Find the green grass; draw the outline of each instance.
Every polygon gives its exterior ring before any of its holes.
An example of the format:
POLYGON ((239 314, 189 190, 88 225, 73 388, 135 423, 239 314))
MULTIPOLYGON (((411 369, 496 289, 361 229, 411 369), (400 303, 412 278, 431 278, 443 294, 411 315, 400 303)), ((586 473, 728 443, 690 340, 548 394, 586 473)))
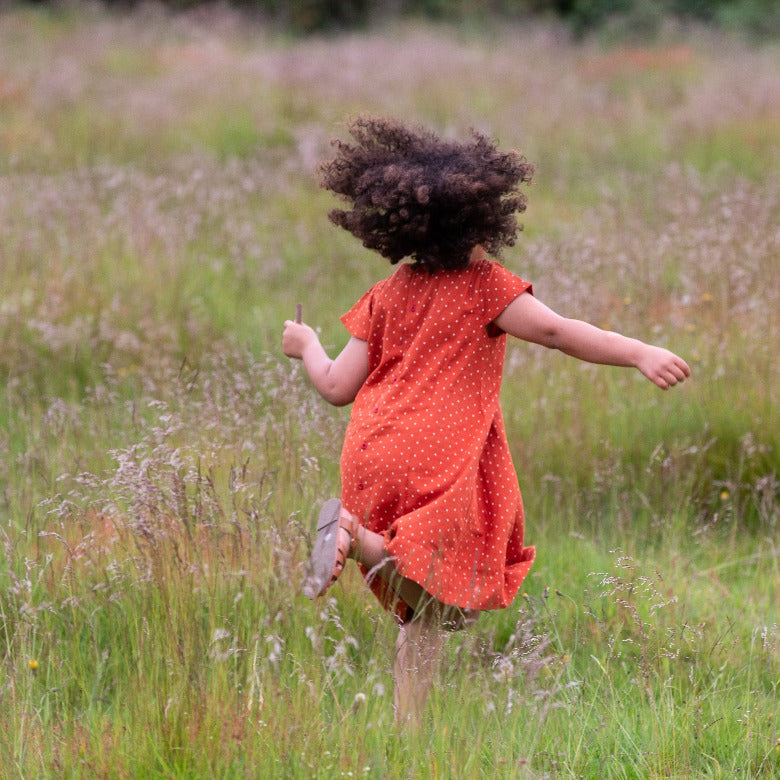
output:
POLYGON ((0 777, 26 777, 749 778, 780 776, 778 461, 778 207, 777 47, 753 49, 724 36, 694 30, 686 39, 602 50, 594 43, 571 44, 552 28, 475 31, 413 26, 305 41, 283 41, 225 9, 206 22, 196 16, 113 15, 19 7, 0 13, 0 376, 0 777), (393 729, 391 666, 395 627, 350 569, 326 599, 310 604, 297 591, 317 501, 338 491, 338 458, 348 411, 327 408, 279 351, 280 327, 298 302, 333 354, 347 339, 337 317, 390 269, 326 220, 334 201, 316 188, 314 167, 347 116, 360 110, 392 113, 461 136, 473 125, 522 150, 538 166, 519 243, 502 258, 559 312, 671 347, 692 363, 693 380, 664 394, 633 372, 585 365, 527 344, 509 346, 503 392, 504 417, 526 505, 527 539, 539 557, 514 605, 449 638, 424 729, 410 735, 393 729))

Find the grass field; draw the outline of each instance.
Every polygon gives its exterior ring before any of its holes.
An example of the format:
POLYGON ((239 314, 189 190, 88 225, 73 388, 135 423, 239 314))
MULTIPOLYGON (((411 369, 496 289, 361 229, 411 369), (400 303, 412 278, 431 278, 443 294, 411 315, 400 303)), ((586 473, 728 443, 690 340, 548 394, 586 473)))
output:
POLYGON ((375 32, 293 41, 221 9, 170 18, 151 5, 130 15, 14 8, 0 12, 0 528, 0 776, 11 778, 754 778, 780 777, 780 596, 778 352, 780 348, 780 50, 698 30, 667 34, 648 46, 573 44, 553 26, 461 29, 400 25, 375 32), (327 407, 280 351, 281 324, 298 302, 333 352, 347 340, 337 317, 390 268, 326 221, 333 200, 317 189, 313 169, 347 118, 360 111, 395 114, 461 137, 475 126, 537 163, 522 236, 502 260, 557 311, 670 347, 691 362, 693 380, 665 394, 632 371, 589 366, 530 345, 510 345, 503 394, 504 415, 526 505, 528 543, 537 545, 538 560, 516 604, 449 638, 425 729, 414 735, 393 730, 391 662, 395 628, 351 569, 326 599, 311 604, 297 590, 316 503, 338 491, 338 455, 348 412, 327 407))

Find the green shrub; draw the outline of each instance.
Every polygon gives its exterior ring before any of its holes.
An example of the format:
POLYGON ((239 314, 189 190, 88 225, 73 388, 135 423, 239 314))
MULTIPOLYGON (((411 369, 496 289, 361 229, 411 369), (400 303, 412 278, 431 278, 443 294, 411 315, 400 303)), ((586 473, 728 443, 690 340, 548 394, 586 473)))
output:
POLYGON ((251 8, 255 7, 264 12, 269 13, 274 20, 295 31, 307 33, 334 27, 356 27, 365 23, 370 5, 368 0, 246 0, 246 5, 251 8))
MULTIPOLYGON (((778 36, 780 32, 780 5, 774 0, 381 0, 377 3, 366 0, 230 0, 230 4, 265 18, 282 29, 297 34, 308 34, 326 30, 362 27, 369 23, 391 18, 418 17, 443 21, 458 21, 490 18, 497 19, 523 19, 546 16, 557 17, 567 22, 576 38, 608 28, 621 37, 652 36, 666 17, 696 21, 745 32, 752 37, 764 39, 778 36)), ((204 0, 162 0, 164 6, 179 10, 204 4, 204 0)), ((103 0, 107 6, 139 5, 140 0, 103 0)))
POLYGON ((780 5, 774 0, 737 0, 733 2, 723 3, 718 6, 715 19, 720 25, 726 28, 744 31, 754 38, 763 39, 780 37, 780 5))
POLYGON ((780 6, 773 0, 562 0, 550 4, 558 14, 568 22, 577 38, 609 25, 628 35, 651 34, 660 26, 660 22, 666 17, 702 22, 745 32, 755 38, 776 37, 780 32, 780 6))

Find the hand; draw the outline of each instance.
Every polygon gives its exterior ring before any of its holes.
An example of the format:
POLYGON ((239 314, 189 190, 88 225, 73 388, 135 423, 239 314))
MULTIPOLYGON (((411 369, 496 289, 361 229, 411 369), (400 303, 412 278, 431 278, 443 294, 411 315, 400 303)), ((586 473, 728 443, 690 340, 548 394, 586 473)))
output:
POLYGON ((282 340, 282 347, 285 355, 292 358, 301 359, 305 348, 310 344, 319 340, 315 331, 309 326, 303 323, 297 323, 291 320, 287 320, 284 324, 284 330, 282 340))
POLYGON ((668 350, 658 347, 644 344, 640 354, 636 366, 642 374, 659 387, 665 390, 690 377, 692 371, 684 360, 668 350))

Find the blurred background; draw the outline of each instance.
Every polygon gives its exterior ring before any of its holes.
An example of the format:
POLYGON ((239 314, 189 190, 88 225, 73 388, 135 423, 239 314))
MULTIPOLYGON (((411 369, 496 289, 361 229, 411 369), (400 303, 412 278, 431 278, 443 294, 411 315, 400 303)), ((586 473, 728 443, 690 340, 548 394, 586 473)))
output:
POLYGON ((0 7, 0 707, 0 766, 16 767, 16 776, 428 777, 449 776, 770 777, 778 770, 778 496, 780 301, 780 6, 771 0, 574 2, 270 1, 251 4, 6 3, 0 7), (349 571, 325 603, 305 604, 296 590, 318 501, 339 491, 338 458, 349 410, 327 408, 280 349, 281 327, 299 303, 333 356, 348 339, 338 316, 392 268, 326 219, 336 201, 317 187, 316 168, 351 117, 363 112, 394 115, 461 139, 474 128, 525 154, 537 167, 519 241, 500 258, 558 312, 669 347, 690 362, 694 378, 665 394, 631 370, 589 366, 529 344, 509 345, 502 399, 506 426, 526 506, 528 539, 540 556, 517 603, 452 639, 432 710, 434 742, 390 736, 393 626, 349 571), (348 716, 361 729, 358 741, 338 727, 348 716))

